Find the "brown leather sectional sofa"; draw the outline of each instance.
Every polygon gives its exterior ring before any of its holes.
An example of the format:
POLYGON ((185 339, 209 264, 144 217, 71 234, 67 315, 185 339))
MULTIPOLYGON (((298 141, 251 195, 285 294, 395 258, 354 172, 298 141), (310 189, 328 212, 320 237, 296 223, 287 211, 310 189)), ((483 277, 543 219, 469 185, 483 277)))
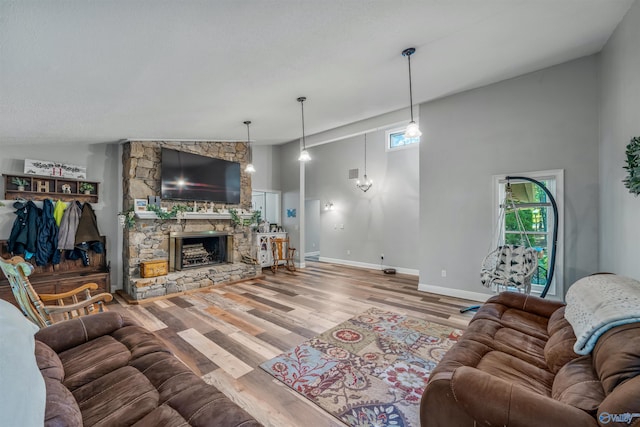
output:
POLYGON ((591 354, 582 357, 572 351, 576 339, 571 326, 564 317, 564 304, 512 292, 505 292, 491 298, 481 307, 456 345, 450 349, 432 373, 421 402, 421 423, 422 427, 503 426, 575 427, 584 426, 640 426, 640 322, 612 328, 601 336, 591 354))
POLYGON ((142 327, 133 324, 116 313, 107 312, 59 323, 39 331, 35 336, 35 351, 37 363, 46 385, 45 426, 113 426, 128 425, 156 427, 161 426, 235 426, 250 427, 261 425, 213 386, 207 384, 180 362, 156 336, 142 327))

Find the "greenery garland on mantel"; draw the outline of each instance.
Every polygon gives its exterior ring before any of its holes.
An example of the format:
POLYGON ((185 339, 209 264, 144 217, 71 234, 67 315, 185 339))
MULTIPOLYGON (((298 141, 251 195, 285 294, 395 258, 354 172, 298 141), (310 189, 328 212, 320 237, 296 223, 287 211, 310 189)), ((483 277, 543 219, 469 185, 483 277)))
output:
POLYGON ((185 205, 174 205, 171 209, 167 211, 163 211, 159 206, 151 204, 147 204, 147 211, 151 211, 155 213, 158 219, 164 220, 173 219, 177 217, 179 213, 189 212, 193 211, 193 208, 185 205))
MULTIPOLYGON (((153 212, 159 220, 166 220, 180 218, 184 212, 192 212, 194 208, 184 205, 175 205, 168 211, 164 211, 158 206, 150 204, 145 208, 149 211, 153 212)), ((261 220, 261 211, 253 211, 251 218, 242 218, 236 209, 230 208, 229 212, 233 225, 248 226, 254 224, 259 224, 261 220)), ((118 213, 118 217, 124 217, 120 220, 122 225, 127 227, 128 229, 132 229, 135 225, 135 212, 133 207, 118 213)))
POLYGON ((637 196, 640 192, 640 137, 632 137, 626 148, 626 164, 623 168, 627 170, 627 177, 622 181, 629 190, 629 192, 637 196))

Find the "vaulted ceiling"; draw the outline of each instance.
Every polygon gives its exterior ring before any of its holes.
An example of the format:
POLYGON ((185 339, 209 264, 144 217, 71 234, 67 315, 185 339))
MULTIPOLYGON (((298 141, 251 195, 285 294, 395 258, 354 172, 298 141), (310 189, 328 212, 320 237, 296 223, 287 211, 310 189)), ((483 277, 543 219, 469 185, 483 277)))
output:
POLYGON ((400 51, 413 46, 418 50, 412 58, 414 103, 420 103, 529 72, 599 51, 634 0, 186 0, 25 1, 0 0, 0 144, 43 143, 93 143, 115 141, 125 138, 241 140, 247 136, 243 120, 253 120, 251 134, 258 144, 278 144, 301 136, 299 96, 306 95, 305 122, 308 135, 409 106, 407 64, 400 51))

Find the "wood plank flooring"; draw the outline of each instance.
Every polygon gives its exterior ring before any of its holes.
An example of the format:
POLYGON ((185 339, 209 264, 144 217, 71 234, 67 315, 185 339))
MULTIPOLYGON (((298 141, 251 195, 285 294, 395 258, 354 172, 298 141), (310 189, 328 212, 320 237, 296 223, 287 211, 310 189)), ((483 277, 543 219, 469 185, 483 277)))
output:
POLYGON ((118 296, 109 309, 131 317, 157 334, 186 365, 245 409, 260 422, 268 427, 327 426, 345 426, 340 421, 280 383, 259 368, 260 364, 301 343, 372 307, 376 307, 421 318, 462 329, 466 327, 474 313, 459 314, 459 309, 474 302, 417 291, 417 277, 399 274, 386 276, 381 271, 307 261, 307 268, 294 272, 280 271, 275 275, 265 268, 263 278, 225 286, 210 288, 194 293, 131 306, 118 296))

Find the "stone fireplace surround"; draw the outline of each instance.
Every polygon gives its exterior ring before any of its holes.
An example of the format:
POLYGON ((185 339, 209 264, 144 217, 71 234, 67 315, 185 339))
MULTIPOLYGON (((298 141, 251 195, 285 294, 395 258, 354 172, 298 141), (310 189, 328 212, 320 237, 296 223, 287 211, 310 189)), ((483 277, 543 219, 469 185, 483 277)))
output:
MULTIPOLYGON (((143 219, 137 218, 132 229, 124 228, 123 243, 124 290, 133 301, 173 294, 218 284, 229 283, 257 276, 258 266, 242 263, 242 254, 252 252, 252 232, 246 227, 234 227, 229 219, 188 219, 180 221, 175 220, 143 219), (170 232, 184 233, 197 232, 211 232, 232 235, 233 248, 229 248, 231 263, 223 263, 171 272, 167 275, 153 278, 141 278, 139 266, 141 261, 160 260, 169 260, 170 232)), ((241 163, 242 172, 247 164, 247 148, 245 143, 225 142, 127 141, 123 147, 123 205, 126 210, 132 205, 134 199, 142 199, 160 194, 161 176, 161 148, 163 147, 241 163)), ((236 208, 249 210, 251 205, 251 180, 249 174, 241 172, 241 205, 216 205, 217 208, 236 208)), ((163 206, 170 206, 187 202, 163 202, 163 206)))

